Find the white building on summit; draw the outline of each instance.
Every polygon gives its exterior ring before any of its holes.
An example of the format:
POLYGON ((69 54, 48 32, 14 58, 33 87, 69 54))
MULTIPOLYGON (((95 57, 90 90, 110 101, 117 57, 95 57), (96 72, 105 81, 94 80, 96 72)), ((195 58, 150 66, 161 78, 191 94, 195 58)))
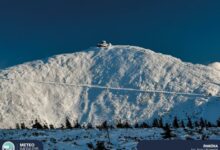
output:
POLYGON ((102 42, 97 44, 97 47, 103 48, 107 48, 112 45, 110 44, 112 43, 107 43, 104 39, 102 42))

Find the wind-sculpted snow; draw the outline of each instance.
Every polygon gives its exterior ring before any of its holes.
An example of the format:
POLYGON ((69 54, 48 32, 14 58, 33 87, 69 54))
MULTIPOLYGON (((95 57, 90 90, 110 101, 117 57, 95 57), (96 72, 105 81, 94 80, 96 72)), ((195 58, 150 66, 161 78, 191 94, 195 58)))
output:
POLYGON ((213 122, 220 117, 220 111, 218 111, 220 104, 220 72, 214 68, 202 65, 196 65, 184 62, 171 56, 160 54, 147 49, 131 46, 112 46, 108 49, 96 48, 91 48, 85 51, 69 54, 59 55, 46 59, 23 64, 6 69, 0 72, 0 128, 14 128, 16 123, 25 123, 25 125, 30 127, 35 119, 42 123, 52 124, 56 127, 60 127, 64 123, 67 116, 73 123, 76 119, 81 123, 86 123, 99 124, 106 120, 113 123, 117 120, 128 120, 132 123, 145 121, 150 122, 155 118, 163 117, 165 121, 170 121, 175 115, 180 119, 185 119, 189 116, 194 119, 203 118, 213 122))

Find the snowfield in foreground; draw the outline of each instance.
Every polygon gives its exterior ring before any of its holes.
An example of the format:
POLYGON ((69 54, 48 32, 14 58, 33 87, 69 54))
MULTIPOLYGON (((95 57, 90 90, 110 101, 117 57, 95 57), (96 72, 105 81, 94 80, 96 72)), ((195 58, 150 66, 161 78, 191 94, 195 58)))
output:
POLYGON ((176 115, 180 120, 186 120, 188 116, 193 119, 197 120, 201 117, 211 122, 215 122, 220 117, 220 113, 219 109, 220 105, 220 72, 216 64, 213 66, 197 65, 183 62, 179 59, 151 51, 140 47, 115 45, 108 48, 91 48, 87 50, 70 54, 58 55, 47 59, 30 62, 19 65, 0 71, 0 128, 15 128, 16 124, 24 123, 27 127, 31 127, 35 118, 42 124, 52 125, 56 128, 60 127, 68 117, 71 123, 77 120, 81 123, 90 123, 96 125, 108 120, 108 122, 114 122, 117 120, 128 120, 131 124, 137 122, 151 122, 154 118, 158 118, 162 117, 166 122, 171 122, 176 115))
MULTIPOLYGON (((102 143, 98 145, 104 145, 108 149, 133 150, 137 149, 137 145, 139 141, 146 140, 162 140, 163 136, 164 130, 157 128, 153 128, 149 129, 113 129, 109 130, 110 144, 108 138, 106 130, 87 129, 61 130, 0 130, 0 139, 10 140, 38 140, 43 142, 44 148, 48 150, 52 149, 63 150, 70 150, 74 149, 81 150, 87 150, 92 147, 97 148, 97 143, 102 143)), ((184 140, 200 140, 205 138, 205 140, 220 140, 220 128, 197 129, 186 129, 180 128, 172 131, 171 133, 177 135, 171 139, 184 140)))

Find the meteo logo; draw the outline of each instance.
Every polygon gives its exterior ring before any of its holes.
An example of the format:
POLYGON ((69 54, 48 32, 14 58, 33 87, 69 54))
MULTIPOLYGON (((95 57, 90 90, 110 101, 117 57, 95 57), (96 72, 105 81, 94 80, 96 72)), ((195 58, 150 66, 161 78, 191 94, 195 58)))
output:
POLYGON ((203 148, 218 148, 218 145, 216 144, 203 144, 203 148))
POLYGON ((2 146, 2 150, 15 150, 15 146, 12 142, 9 141, 5 142, 2 146))

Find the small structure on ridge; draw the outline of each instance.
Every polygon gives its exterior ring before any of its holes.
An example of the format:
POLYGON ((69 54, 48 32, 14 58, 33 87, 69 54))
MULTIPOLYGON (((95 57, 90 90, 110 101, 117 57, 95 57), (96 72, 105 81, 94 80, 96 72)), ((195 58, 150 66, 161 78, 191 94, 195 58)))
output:
POLYGON ((107 43, 104 39, 102 42, 97 44, 97 47, 103 48, 107 48, 112 45, 110 44, 112 43, 107 43))

